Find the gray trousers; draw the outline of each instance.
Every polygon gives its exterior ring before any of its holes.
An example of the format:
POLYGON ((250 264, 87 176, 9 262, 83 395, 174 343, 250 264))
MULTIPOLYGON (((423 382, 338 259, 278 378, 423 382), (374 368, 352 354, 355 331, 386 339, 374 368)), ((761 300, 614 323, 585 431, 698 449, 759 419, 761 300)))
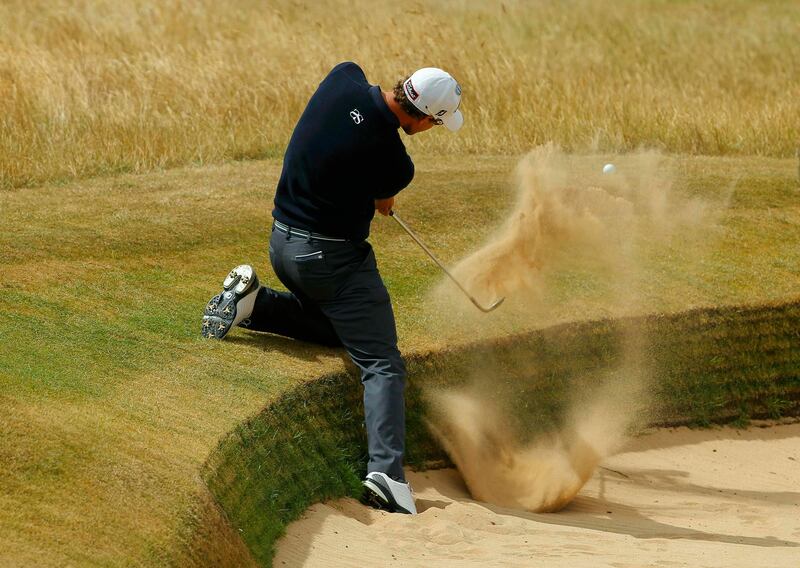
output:
POLYGON ((364 392, 364 407, 367 430, 369 455, 368 472, 381 472, 404 482, 403 461, 405 436, 404 395, 406 370, 397 345, 396 326, 389 295, 380 276, 371 244, 365 242, 334 242, 288 235, 273 228, 269 250, 272 267, 289 292, 280 292, 264 286, 259 293, 247 328, 332 346, 343 346, 360 371, 364 392))

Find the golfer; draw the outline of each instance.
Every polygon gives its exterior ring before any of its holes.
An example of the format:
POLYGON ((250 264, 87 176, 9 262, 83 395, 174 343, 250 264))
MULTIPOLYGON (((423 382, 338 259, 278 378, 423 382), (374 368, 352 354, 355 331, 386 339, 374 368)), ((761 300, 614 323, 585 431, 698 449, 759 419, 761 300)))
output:
POLYGON ((269 252, 273 271, 289 291, 284 293, 261 285, 251 265, 239 265, 223 281, 223 291, 207 303, 201 328, 204 336, 223 339, 234 325, 331 346, 343 346, 361 371, 369 455, 364 495, 372 504, 396 512, 416 514, 414 498, 403 472, 405 429, 404 403, 405 367, 397 346, 397 333, 390 298, 379 273, 373 249, 366 239, 374 213, 390 214, 397 194, 411 182, 415 169, 399 135, 398 127, 411 136, 440 124, 455 132, 462 126, 461 89, 453 77, 439 68, 423 68, 396 84, 391 93, 369 84, 361 68, 350 61, 335 66, 317 88, 296 126, 284 156, 283 168, 276 192, 269 252))

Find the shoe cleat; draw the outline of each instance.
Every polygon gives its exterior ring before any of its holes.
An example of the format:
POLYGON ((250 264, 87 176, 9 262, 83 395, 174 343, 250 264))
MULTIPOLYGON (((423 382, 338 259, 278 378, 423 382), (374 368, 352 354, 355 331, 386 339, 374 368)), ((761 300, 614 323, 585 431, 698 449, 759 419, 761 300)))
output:
POLYGON ((218 305, 218 296, 214 296, 208 303, 205 310, 205 315, 214 315, 217 309, 218 305))
POLYGON ((240 267, 237 266, 236 268, 232 269, 223 282, 223 289, 229 289, 239 278, 237 271, 240 267))
POLYGON ((237 284, 235 289, 236 293, 241 294, 243 290, 247 289, 251 280, 250 277, 243 277, 241 281, 237 284))

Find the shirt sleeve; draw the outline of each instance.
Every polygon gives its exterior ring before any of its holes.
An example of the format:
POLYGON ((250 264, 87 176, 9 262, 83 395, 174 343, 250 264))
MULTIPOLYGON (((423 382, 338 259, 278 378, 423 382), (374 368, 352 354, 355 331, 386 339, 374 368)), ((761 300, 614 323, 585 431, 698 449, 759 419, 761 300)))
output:
POLYGON ((415 169, 413 162, 406 152, 389 161, 386 165, 386 174, 375 189, 373 195, 375 199, 386 199, 395 196, 403 189, 408 186, 414 177, 415 169))

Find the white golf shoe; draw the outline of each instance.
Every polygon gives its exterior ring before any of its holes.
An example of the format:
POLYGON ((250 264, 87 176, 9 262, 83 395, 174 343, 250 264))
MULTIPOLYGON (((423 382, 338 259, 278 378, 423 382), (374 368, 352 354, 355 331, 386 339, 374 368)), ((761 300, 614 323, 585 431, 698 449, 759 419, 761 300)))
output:
POLYGON ((366 502, 378 508, 385 509, 392 512, 416 515, 417 513, 413 491, 410 484, 396 481, 384 473, 372 472, 367 474, 363 484, 365 488, 365 494, 364 498, 366 502))
POLYGON ((223 291, 210 299, 204 311, 201 333, 203 337, 223 339, 232 328, 250 317, 260 286, 256 273, 251 265, 239 265, 230 271, 223 283, 223 291))

